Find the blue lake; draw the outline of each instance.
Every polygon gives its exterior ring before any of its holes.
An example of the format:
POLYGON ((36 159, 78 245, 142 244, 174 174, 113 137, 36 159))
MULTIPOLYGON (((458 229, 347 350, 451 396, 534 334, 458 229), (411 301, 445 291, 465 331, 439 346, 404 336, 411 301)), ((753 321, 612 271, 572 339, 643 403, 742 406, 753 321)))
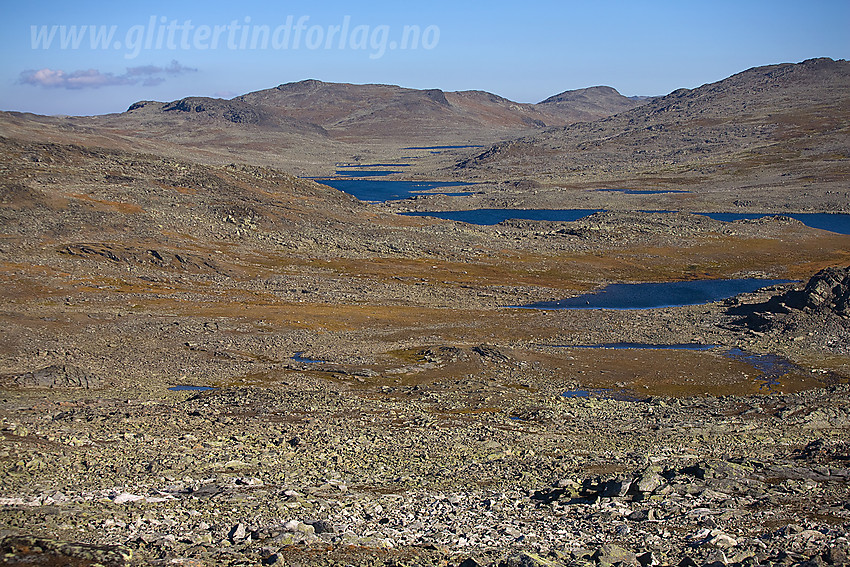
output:
POLYGON ((167 389, 170 391, 209 391, 216 389, 213 387, 203 386, 181 385, 170 387, 167 389))
POLYGON ((410 167, 412 164, 400 163, 376 163, 374 164, 337 164, 336 167, 341 168, 356 168, 379 167, 410 167))
POLYGON ((436 212, 410 212, 401 214, 412 216, 427 216, 479 225, 494 225, 509 219, 569 222, 575 221, 597 212, 601 212, 601 209, 476 209, 472 210, 436 212))
POLYGON ((607 188, 605 189, 599 189, 599 191, 608 192, 619 192, 624 194, 635 195, 669 194, 672 193, 691 193, 687 190, 645 190, 625 189, 621 189, 607 188))
POLYGON ((402 172, 398 170, 338 170, 334 173, 339 176, 354 177, 373 177, 386 176, 402 172))
POLYGON ((448 145, 444 146, 436 146, 414 147, 406 147, 401 149, 410 150, 440 150, 455 149, 476 148, 480 148, 485 147, 482 145, 448 145))
MULTIPOLYGON (((473 185, 465 182, 429 182, 407 181, 377 180, 345 179, 313 179, 320 183, 332 187, 338 190, 349 194, 363 201, 381 202, 385 201, 406 199, 430 190, 447 187, 457 187, 473 185)), ((471 195, 471 192, 440 192, 435 194, 461 196, 471 195)))
MULTIPOLYGON (((596 212, 602 212, 602 209, 473 209, 475 210, 427 212, 423 211, 401 213, 412 216, 428 216, 480 225, 494 225, 509 219, 526 220, 538 220, 568 222, 579 220, 596 212)), ((842 234, 850 234, 850 214, 844 213, 786 213, 782 215, 793 218, 810 227, 842 234)), ((692 213, 725 222, 747 219, 756 219, 776 215, 768 213, 692 213)), ((639 212, 658 213, 676 212, 668 210, 644 210, 639 212)))
POLYGON ((701 280, 678 282, 623 284, 611 284, 595 292, 557 301, 539 302, 516 307, 530 309, 555 310, 572 309, 609 309, 620 310, 645 309, 705 304, 721 300, 776 284, 791 283, 787 280, 750 278, 746 279, 701 280))
MULTIPOLYGON (((337 171, 338 178, 311 178, 321 183, 352 195, 363 201, 379 202, 405 199, 430 190, 446 187, 461 187, 475 184, 461 181, 443 182, 401 181, 365 179, 348 179, 348 177, 379 177, 403 172, 395 170, 380 170, 346 169, 337 171)), ((481 225, 494 225, 509 219, 566 222, 573 222, 604 209, 474 209, 459 211, 421 211, 401 213, 410 216, 426 216, 481 225)), ((793 218, 812 228, 850 235, 850 213, 784 213, 781 215, 793 218)), ((724 222, 773 216, 773 213, 698 213, 692 213, 724 222)), ((653 190, 603 189, 599 191, 617 191, 631 194, 688 193, 680 190, 653 190)), ((454 196, 466 196, 473 193, 460 191, 456 192, 435 192, 430 194, 454 196)), ((410 164, 371 164, 375 166, 402 167, 410 164)), ((643 210, 639 212, 655 213, 676 212, 669 210, 643 210)), ((342 165, 338 167, 371 167, 360 165, 342 165)), ((445 146, 444 148, 473 147, 477 146, 445 146)), ((423 147, 409 149, 431 149, 423 147)))

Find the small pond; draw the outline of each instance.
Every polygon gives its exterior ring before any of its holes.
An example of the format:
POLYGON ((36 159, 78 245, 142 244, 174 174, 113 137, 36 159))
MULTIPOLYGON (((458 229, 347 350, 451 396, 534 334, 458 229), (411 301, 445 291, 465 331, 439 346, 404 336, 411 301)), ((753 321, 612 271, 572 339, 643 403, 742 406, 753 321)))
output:
POLYGON ((205 386, 181 385, 170 387, 167 389, 170 391, 209 391, 214 390, 217 388, 205 386))
POLYGON ((514 307, 530 309, 554 310, 573 309, 612 309, 617 310, 646 309, 705 304, 733 297, 739 294, 756 291, 761 288, 779 284, 790 283, 789 280, 748 278, 736 279, 700 280, 677 282, 621 284, 611 284, 597 291, 561 300, 540 302, 514 307))
MULTIPOLYGON (((779 355, 773 354, 758 354, 745 351, 739 348, 722 349, 717 345, 708 345, 687 343, 679 344, 660 344, 620 342, 594 345, 556 345, 560 348, 593 349, 636 349, 640 350, 669 349, 677 349, 701 351, 715 350, 716 354, 730 360, 740 361, 752 367, 756 374, 753 379, 759 384, 759 390, 774 391, 774 387, 779 386, 787 376, 795 373, 800 374, 809 374, 805 369, 779 355)), ((622 399, 626 399, 621 392, 608 389, 575 389, 561 394, 562 397, 573 398, 594 397, 603 398, 618 396, 622 399)))
POLYGON ((327 361, 322 360, 306 358, 302 356, 304 351, 298 351, 300 352, 295 352, 291 359, 297 362, 312 364, 323 363, 327 361))
POLYGON ((584 389, 580 388, 565 391, 560 394, 560 397, 569 399, 582 398, 589 398, 608 399, 633 402, 645 399, 645 397, 640 397, 626 390, 618 390, 601 388, 593 389, 584 389))

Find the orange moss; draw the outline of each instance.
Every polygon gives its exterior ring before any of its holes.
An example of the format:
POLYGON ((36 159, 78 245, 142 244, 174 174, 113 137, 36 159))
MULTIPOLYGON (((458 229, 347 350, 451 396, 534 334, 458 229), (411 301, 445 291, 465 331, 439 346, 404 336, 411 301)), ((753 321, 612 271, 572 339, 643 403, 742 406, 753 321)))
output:
POLYGON ((120 213, 127 214, 135 214, 144 212, 143 208, 137 204, 103 200, 94 198, 89 195, 79 194, 68 194, 68 196, 90 203, 93 203, 97 205, 102 205, 102 207, 94 207, 99 210, 111 209, 120 213))

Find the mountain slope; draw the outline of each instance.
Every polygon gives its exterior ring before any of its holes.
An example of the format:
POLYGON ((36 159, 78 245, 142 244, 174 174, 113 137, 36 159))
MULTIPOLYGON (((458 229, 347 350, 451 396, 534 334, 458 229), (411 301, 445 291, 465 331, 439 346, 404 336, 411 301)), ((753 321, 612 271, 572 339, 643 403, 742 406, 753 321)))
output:
POLYGON ((628 179, 652 176, 678 177, 679 182, 698 184, 721 181, 738 185, 816 182, 836 186, 845 182, 850 169, 850 62, 816 59, 797 64, 782 64, 750 69, 723 80, 691 90, 681 89, 625 112, 591 123, 580 123, 495 145, 458 164, 458 171, 493 176, 519 175, 558 181, 628 179))

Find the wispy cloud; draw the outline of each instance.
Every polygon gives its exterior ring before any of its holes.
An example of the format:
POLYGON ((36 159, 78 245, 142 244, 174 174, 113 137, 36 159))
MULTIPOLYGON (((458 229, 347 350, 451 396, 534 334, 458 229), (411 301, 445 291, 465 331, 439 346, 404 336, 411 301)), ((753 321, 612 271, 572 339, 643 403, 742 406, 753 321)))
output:
POLYGON ((127 68, 125 73, 121 75, 100 71, 96 69, 80 70, 68 72, 46 68, 35 70, 28 70, 21 72, 18 83, 49 88, 74 89, 82 89, 141 84, 143 86, 155 86, 164 82, 168 76, 173 76, 197 71, 197 69, 185 66, 174 60, 167 66, 163 67, 151 65, 133 67, 127 68))

